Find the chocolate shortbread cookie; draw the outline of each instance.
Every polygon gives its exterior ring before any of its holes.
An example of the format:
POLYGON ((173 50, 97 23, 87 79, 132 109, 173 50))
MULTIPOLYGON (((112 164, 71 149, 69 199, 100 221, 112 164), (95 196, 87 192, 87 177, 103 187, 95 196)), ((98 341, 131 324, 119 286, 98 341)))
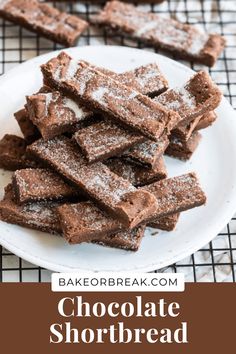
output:
POLYGON ((167 172, 163 157, 160 157, 154 168, 147 168, 137 164, 133 162, 127 161, 121 158, 113 158, 106 161, 105 164, 115 173, 125 179, 129 180, 133 185, 138 187, 150 184, 165 178, 167 177, 167 172))
POLYGON ((160 48, 175 55, 176 57, 201 63, 208 66, 213 66, 226 45, 226 39, 218 34, 209 34, 202 32, 193 25, 182 23, 170 18, 163 17, 155 13, 148 13, 131 4, 125 4, 119 1, 111 1, 106 3, 105 7, 99 14, 92 17, 91 22, 97 25, 102 26, 108 29, 112 32, 118 33, 140 41, 156 48, 160 48))
POLYGON ((16 201, 20 204, 24 203, 45 201, 70 200, 75 200, 79 198, 79 193, 77 189, 69 185, 58 175, 54 172, 48 169, 38 168, 33 169, 29 168, 15 171, 12 177, 12 184, 16 201))
POLYGON ((85 158, 75 144, 66 137, 58 137, 51 140, 45 141, 41 139, 37 141, 28 147, 28 151, 43 162, 49 165, 65 178, 71 182, 89 196, 100 204, 104 208, 120 219, 123 224, 131 228, 135 227, 138 224, 148 215, 152 215, 157 210, 157 204, 154 196, 149 192, 138 190, 129 182, 113 173, 108 167, 100 162, 88 165, 85 158))
POLYGON ((34 0, 5 0, 0 2, 0 17, 19 25, 20 25, 31 31, 35 32, 43 36, 68 47, 73 46, 78 38, 82 33, 88 27, 88 23, 76 16, 65 13, 67 12, 62 12, 55 8, 47 4, 34 0))

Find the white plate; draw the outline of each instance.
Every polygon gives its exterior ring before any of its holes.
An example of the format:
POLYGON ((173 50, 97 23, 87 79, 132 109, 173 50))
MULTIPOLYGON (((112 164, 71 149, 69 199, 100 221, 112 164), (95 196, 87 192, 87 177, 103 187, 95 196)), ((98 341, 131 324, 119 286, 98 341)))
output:
MULTIPOLYGON (((161 232, 156 236, 145 235, 140 250, 135 253, 88 244, 70 246, 60 237, 55 236, 0 222, 0 242, 3 246, 17 255, 37 265, 56 271, 149 271, 169 265, 180 260, 196 251, 215 237, 232 217, 236 209, 236 117, 234 111, 224 98, 217 112, 219 117, 215 125, 203 132, 203 139, 197 151, 189 162, 185 163, 169 158, 165 158, 170 177, 191 171, 196 171, 208 199, 206 206, 183 213, 176 229, 173 233, 161 232)), ((171 87, 180 85, 193 74, 192 70, 163 56, 149 52, 125 47, 107 46, 90 46, 67 49, 67 52, 75 58, 87 60, 95 64, 120 72, 151 62, 158 62, 162 71, 169 81, 171 87)), ((58 53, 54 52, 36 58, 18 66, 9 72, 0 79, 0 116, 1 136, 6 133, 20 133, 12 114, 22 107, 25 101, 25 95, 35 93, 42 83, 42 79, 39 66, 58 53)), ((0 176, 1 191, 8 181, 11 174, 4 172, 0 176)))

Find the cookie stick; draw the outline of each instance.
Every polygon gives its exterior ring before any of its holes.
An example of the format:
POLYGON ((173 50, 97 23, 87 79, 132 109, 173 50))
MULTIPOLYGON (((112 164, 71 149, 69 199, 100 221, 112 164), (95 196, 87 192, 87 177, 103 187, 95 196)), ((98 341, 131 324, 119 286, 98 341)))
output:
POLYGON ((74 200, 78 199, 79 193, 77 189, 67 184, 59 175, 52 171, 48 169, 42 168, 28 168, 26 169, 18 170, 13 173, 12 180, 12 187, 14 192, 15 198, 18 204, 37 202, 55 201, 59 200, 63 201, 74 200))
POLYGON ((79 130, 75 133, 73 137, 90 163, 98 161, 102 161, 107 159, 110 157, 116 156, 121 154, 130 147, 144 141, 145 137, 142 135, 128 130, 111 122, 107 121, 102 121, 79 130))
MULTIPOLYGON (((43 168, 28 168, 26 169, 18 170, 13 173, 12 180, 12 184, 16 201, 20 204, 32 202, 61 201, 70 201, 82 198, 78 190, 65 182, 58 174, 49 169, 43 168)), ((167 177, 167 173, 162 157, 159 162, 157 170, 148 170, 117 158, 114 160, 109 160, 105 163, 113 172, 130 181, 133 185, 138 186, 145 185, 167 177)))
POLYGON ((183 122, 181 123, 172 130, 171 135, 172 137, 176 137, 177 138, 184 143, 188 141, 191 137, 193 133, 194 132, 208 127, 214 123, 217 118, 216 112, 212 111, 210 112, 205 114, 201 116, 199 116, 195 118, 188 124, 187 125, 183 122))
MULTIPOLYGON (((98 235, 107 235, 124 230, 124 226, 116 219, 99 208, 93 202, 86 202, 84 203, 80 203, 60 206, 56 209, 59 214, 62 226, 64 236, 69 242, 78 243, 83 242, 83 238, 92 239, 98 235), (70 214, 70 220, 68 218, 70 214)), ((163 180, 141 188, 141 189, 150 190, 155 196, 158 202, 158 209, 155 215, 148 216, 141 222, 149 224, 157 221, 159 218, 178 213, 204 204, 206 200, 205 196, 194 173, 191 173, 180 176, 163 180)))
POLYGON ((74 143, 65 137, 61 136, 47 141, 39 140, 28 147, 28 151, 44 163, 50 166, 65 178, 72 183, 78 188, 100 204, 104 208, 121 220, 125 226, 132 228, 139 224, 147 215, 152 215, 157 210, 157 203, 155 198, 151 193, 141 190, 136 189, 130 182, 122 178, 111 172, 109 168, 100 162, 88 165, 83 155, 74 143))
POLYGON ((210 112, 217 108, 222 98, 222 94, 219 88, 213 82, 209 75, 205 71, 200 71, 191 77, 182 87, 170 89, 165 92, 152 100, 160 103, 166 107, 173 110, 177 111, 181 117, 179 124, 187 124, 197 117, 210 112))
POLYGON ((109 29, 113 32, 121 34, 148 44, 156 48, 160 48, 175 55, 176 57, 200 63, 209 66, 213 66, 224 48, 226 43, 225 38, 217 34, 208 34, 200 31, 195 26, 182 23, 170 18, 161 17, 157 14, 143 11, 131 4, 125 4, 119 1, 111 1, 106 3, 105 7, 99 14, 92 17, 91 22, 109 29))
POLYGON ((0 0, 0 17, 19 25, 23 26, 27 29, 68 47, 73 46, 78 38, 85 30, 88 26, 88 23, 76 16, 70 15, 65 12, 62 12, 51 6, 35 0, 0 0))
POLYGON ((99 70, 105 74, 111 74, 113 78, 117 80, 125 86, 129 86, 133 88, 144 95, 151 96, 149 97, 154 97, 162 93, 168 89, 168 83, 166 79, 161 72, 157 64, 155 63, 149 63, 149 64, 138 67, 132 70, 117 74, 100 68, 95 66, 93 67, 97 70, 99 70))
MULTIPOLYGON (((8 223, 15 224, 29 228, 54 234, 62 234, 62 231, 58 215, 55 211, 55 207, 60 204, 50 202, 46 204, 44 203, 28 203, 23 205, 19 205, 15 202, 12 185, 8 185, 5 189, 5 194, 4 198, 0 203, 0 220, 4 221, 8 223)), ((96 243, 111 247, 134 251, 137 251, 140 245, 145 230, 145 226, 140 226, 132 230, 119 232, 111 235, 109 237, 101 235, 95 242, 96 243)))
POLYGON ((169 139, 168 139, 167 135, 164 135, 159 138, 158 142, 154 142, 150 140, 146 140, 143 142, 132 147, 123 153, 122 156, 123 157, 127 159, 135 162, 142 165, 142 166, 147 167, 153 169, 155 169, 161 156, 163 155, 169 143, 169 139))
POLYGON ((164 131, 168 132, 179 122, 180 118, 177 113, 164 107, 130 87, 121 84, 110 76, 105 75, 98 71, 93 69, 93 66, 82 61, 78 61, 74 60, 63 51, 57 57, 52 59, 41 67, 44 77, 45 84, 62 91, 95 112, 101 113, 109 118, 142 134, 153 140, 158 140, 164 131))
POLYGON ((129 180, 134 186, 138 187, 150 184, 165 178, 167 177, 167 172, 164 161, 163 157, 161 157, 156 164, 155 168, 147 168, 121 158, 113 158, 108 160, 104 162, 113 172, 125 179, 129 180))
POLYGON ((166 231, 173 231, 175 228, 178 222, 180 215, 180 213, 176 213, 176 214, 169 215, 164 217, 162 217, 153 222, 149 223, 147 226, 158 229, 166 231))

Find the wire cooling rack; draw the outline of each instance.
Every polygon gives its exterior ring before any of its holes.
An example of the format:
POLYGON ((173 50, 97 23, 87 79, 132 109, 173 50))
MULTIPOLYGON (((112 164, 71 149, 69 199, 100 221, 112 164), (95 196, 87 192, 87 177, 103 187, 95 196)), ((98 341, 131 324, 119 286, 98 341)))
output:
MULTIPOLYGON (((210 73, 232 105, 236 108, 236 0, 168 0, 159 5, 138 5, 164 16, 170 16, 184 22, 197 25, 208 31, 217 32, 225 36, 228 44, 225 51, 210 73)), ((216 238, 205 247, 189 257, 167 268, 157 271, 166 272, 184 272, 188 281, 200 282, 204 281, 213 282, 220 282, 224 281, 235 282, 236 274, 236 216, 216 238)), ((0 74, 4 73, 16 65, 31 58, 51 51, 61 47, 41 37, 3 20, 0 20, 0 74)), ((30 281, 39 282, 45 282, 50 281, 50 272, 27 262, 0 247, 0 281, 26 282, 30 281)), ((111 39, 104 30, 89 29, 80 39, 78 45, 111 44, 127 45, 140 48, 144 48, 139 42, 130 42, 121 36, 114 35, 111 39)), ((78 15, 88 20, 91 15, 97 13, 103 5, 94 2, 82 3, 74 1, 59 1, 52 4, 57 7, 78 15)), ((184 64, 189 65, 196 70, 202 69, 201 65, 192 65, 184 62, 184 64)), ((151 48, 144 49, 151 50, 151 48)))

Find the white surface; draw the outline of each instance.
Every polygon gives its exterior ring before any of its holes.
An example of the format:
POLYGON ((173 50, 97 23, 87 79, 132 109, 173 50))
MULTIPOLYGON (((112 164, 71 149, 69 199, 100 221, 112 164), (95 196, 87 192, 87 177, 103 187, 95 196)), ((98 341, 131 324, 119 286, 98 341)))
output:
MULTIPOLYGON (((213 127, 203 132, 203 140, 190 162, 184 163, 167 157, 166 161, 170 177, 191 171, 196 171, 200 179, 202 186, 208 197, 207 206, 186 212, 182 215, 176 231, 169 233, 161 232, 156 236, 147 235, 142 242, 140 250, 134 253, 86 244, 74 246, 67 245, 62 238, 3 223, 0 224, 0 243, 14 253, 30 262, 55 271, 78 271, 82 270, 101 271, 107 270, 114 271, 147 271, 164 267, 188 256, 206 244, 217 235, 233 215, 236 209, 236 169, 234 161, 236 154, 236 116, 228 102, 224 98, 218 110, 219 118, 213 127)), ((165 57, 149 52, 123 47, 90 47, 69 48, 68 53, 75 58, 87 60, 110 69, 118 71, 128 70, 143 64, 156 61, 172 86, 180 85, 191 76, 192 71, 186 67, 165 57)), ((1 136, 7 132, 15 133, 19 130, 12 116, 15 111, 24 105, 24 96, 35 91, 41 86, 42 82, 39 65, 57 54, 54 52, 34 59, 15 68, 0 79, 0 94, 1 114, 0 118, 1 130, 1 136)), ((0 178, 1 190, 7 182, 8 174, 4 173, 0 178)))

